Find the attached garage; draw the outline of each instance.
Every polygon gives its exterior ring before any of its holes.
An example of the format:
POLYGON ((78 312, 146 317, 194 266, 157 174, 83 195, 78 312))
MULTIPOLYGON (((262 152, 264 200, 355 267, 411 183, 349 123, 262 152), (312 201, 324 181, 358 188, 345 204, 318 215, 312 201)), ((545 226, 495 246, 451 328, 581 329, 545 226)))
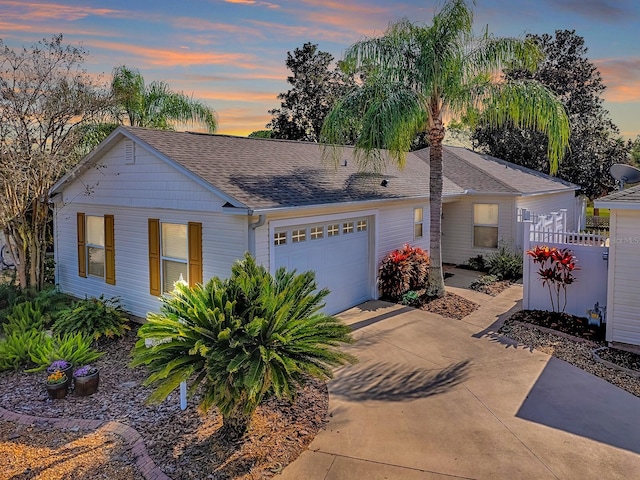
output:
POLYGON ((289 270, 295 269, 299 272, 314 270, 319 288, 327 288, 331 291, 326 300, 325 312, 332 314, 337 313, 373 297, 372 286, 372 227, 373 217, 369 216, 354 217, 310 222, 305 224, 283 225, 272 227, 273 271, 280 267, 285 267, 289 270))

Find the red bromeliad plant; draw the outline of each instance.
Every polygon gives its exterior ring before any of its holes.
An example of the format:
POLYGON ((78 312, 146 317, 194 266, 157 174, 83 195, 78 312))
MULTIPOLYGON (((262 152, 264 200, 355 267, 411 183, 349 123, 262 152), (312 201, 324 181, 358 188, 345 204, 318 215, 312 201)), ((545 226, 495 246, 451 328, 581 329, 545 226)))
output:
POLYGON ((544 285, 548 286, 550 295, 552 311, 557 312, 564 312, 567 304, 567 298, 566 287, 576 281, 572 273, 580 268, 576 264, 576 258, 571 250, 567 248, 559 249, 555 247, 541 246, 537 246, 532 250, 527 251, 527 254, 532 257, 534 263, 540 264, 538 274, 544 285), (562 291, 564 295, 564 303, 561 311, 560 309, 560 292, 562 291), (554 306, 553 290, 555 290, 556 301, 554 306))
POLYGON ((397 249, 389 253, 382 261, 379 269, 378 284, 381 297, 396 301, 400 300, 404 294, 412 290, 418 290, 426 288, 427 279, 429 264, 429 256, 424 250, 418 247, 413 247, 405 243, 401 249, 397 249))

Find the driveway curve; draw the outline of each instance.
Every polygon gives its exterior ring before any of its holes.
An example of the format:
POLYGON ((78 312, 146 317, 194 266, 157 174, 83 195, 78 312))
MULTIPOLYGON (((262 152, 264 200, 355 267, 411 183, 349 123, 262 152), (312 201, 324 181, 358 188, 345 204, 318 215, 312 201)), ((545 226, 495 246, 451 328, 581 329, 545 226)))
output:
POLYGON ((358 342, 348 349, 359 358, 359 363, 340 369, 330 384, 329 422, 303 454, 277 477, 282 480, 400 479, 404 480, 465 479, 640 479, 640 399, 598 378, 564 362, 506 339, 495 332, 503 319, 519 307, 522 290, 521 286, 513 286, 495 298, 487 297, 476 312, 460 322, 422 311, 377 301, 368 302, 340 315, 353 329, 358 342))

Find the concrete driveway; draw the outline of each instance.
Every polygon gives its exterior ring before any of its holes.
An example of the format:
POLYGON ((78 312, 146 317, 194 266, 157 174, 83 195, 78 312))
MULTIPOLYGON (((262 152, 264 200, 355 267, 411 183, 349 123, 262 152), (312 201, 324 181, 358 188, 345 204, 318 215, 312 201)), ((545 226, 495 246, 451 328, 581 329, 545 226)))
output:
POLYGON ((508 341, 494 333, 502 315, 516 308, 522 292, 521 286, 514 286, 494 299, 471 292, 482 304, 479 310, 462 321, 447 319, 434 314, 380 302, 369 302, 342 314, 342 318, 354 328, 358 342, 348 349, 360 359, 358 364, 342 368, 330 384, 330 421, 301 456, 278 477, 283 480, 391 479, 416 480, 457 478, 480 479, 640 479, 640 399, 602 380, 564 362, 508 341))

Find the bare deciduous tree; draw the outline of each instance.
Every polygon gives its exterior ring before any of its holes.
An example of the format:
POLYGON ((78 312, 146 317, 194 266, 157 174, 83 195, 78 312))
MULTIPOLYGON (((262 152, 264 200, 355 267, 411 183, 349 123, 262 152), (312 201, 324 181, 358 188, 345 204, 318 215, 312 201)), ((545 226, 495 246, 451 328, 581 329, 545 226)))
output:
POLYGON ((82 67, 86 53, 82 48, 63 44, 62 34, 17 51, 10 48, 0 39, 0 223, 11 242, 18 270, 18 278, 22 287, 42 288, 49 216, 49 188, 78 160, 77 147, 85 125, 99 121, 108 103, 107 89, 97 83, 82 67))

